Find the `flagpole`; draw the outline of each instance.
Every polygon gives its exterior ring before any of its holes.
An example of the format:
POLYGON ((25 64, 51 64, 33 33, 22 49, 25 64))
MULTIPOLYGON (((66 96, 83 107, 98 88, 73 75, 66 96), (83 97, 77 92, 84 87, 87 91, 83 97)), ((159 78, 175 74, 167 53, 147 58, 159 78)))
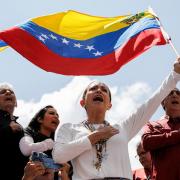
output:
POLYGON ((161 22, 160 21, 158 17, 152 8, 152 7, 149 6, 148 11, 152 13, 156 18, 159 24, 164 37, 166 40, 167 42, 168 40, 168 42, 175 53, 177 57, 180 57, 180 55, 173 44, 171 38, 170 37, 164 29, 161 22))
POLYGON ((169 43, 175 53, 177 57, 180 57, 180 55, 174 46, 170 38, 169 43))

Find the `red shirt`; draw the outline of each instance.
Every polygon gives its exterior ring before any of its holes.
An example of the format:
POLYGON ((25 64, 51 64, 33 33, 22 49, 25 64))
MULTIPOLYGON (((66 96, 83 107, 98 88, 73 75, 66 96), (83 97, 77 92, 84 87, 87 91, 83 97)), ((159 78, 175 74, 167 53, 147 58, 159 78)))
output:
POLYGON ((144 168, 139 168, 141 169, 134 170, 133 173, 133 180, 153 180, 151 176, 151 171, 146 170, 146 172, 144 168))
POLYGON ((145 126, 144 131, 142 138, 143 143, 143 147, 146 151, 150 151, 151 153, 153 164, 153 174, 155 175, 155 179, 158 180, 180 180, 180 118, 175 120, 171 119, 168 119, 168 117, 165 118, 155 122, 149 123, 145 126))

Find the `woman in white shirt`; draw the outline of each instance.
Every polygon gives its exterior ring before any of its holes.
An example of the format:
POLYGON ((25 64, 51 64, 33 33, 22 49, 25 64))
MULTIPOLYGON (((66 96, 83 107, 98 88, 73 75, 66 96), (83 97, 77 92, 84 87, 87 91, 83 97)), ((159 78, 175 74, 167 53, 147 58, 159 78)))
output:
POLYGON ((58 163, 63 163, 72 160, 73 168, 73 180, 100 179, 132 179, 132 175, 128 151, 128 142, 134 137, 155 111, 163 99, 168 95, 171 90, 175 88, 176 84, 180 78, 180 57, 174 65, 174 71, 166 78, 162 84, 150 98, 142 105, 128 118, 120 121, 120 123, 115 124, 111 124, 111 122, 107 122, 105 118, 106 111, 110 109, 112 105, 111 102, 111 94, 109 88, 104 83, 98 82, 92 82, 85 90, 80 104, 85 108, 87 115, 87 119, 78 124, 67 123, 62 125, 58 130, 52 154, 54 159, 58 163))
MULTIPOLYGON (((50 157, 52 157, 52 149, 54 145, 54 137, 55 131, 59 123, 59 116, 56 110, 53 106, 49 105, 48 105, 38 111, 34 116, 30 122, 25 130, 25 135, 20 141, 19 146, 20 144, 20 149, 23 155, 29 157, 32 153, 33 151, 38 152, 43 152, 49 156, 50 157)), ((68 179, 66 173, 62 173, 64 174, 64 179, 62 176, 62 179, 66 180, 68 179)), ((58 179, 58 176, 56 172, 55 179, 58 179)), ((64 163, 65 169, 68 169, 65 167, 70 165, 65 164, 64 163)), ((64 172, 62 167, 62 169, 60 169, 64 172)))

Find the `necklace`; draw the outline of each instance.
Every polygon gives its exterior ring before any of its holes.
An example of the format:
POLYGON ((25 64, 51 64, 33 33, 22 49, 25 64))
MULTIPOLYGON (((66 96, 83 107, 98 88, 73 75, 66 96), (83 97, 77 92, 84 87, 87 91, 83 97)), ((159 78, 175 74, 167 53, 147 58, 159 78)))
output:
MULTIPOLYGON (((98 171, 100 170, 103 158, 104 158, 106 151, 106 145, 107 139, 101 139, 103 140, 99 140, 95 145, 96 155, 97 161, 95 162, 93 162, 93 164, 98 171)), ((96 128, 86 120, 87 121, 84 121, 82 122, 85 128, 86 128, 92 132, 96 130, 96 128)), ((104 126, 109 126, 109 123, 106 121, 103 122, 104 126)))

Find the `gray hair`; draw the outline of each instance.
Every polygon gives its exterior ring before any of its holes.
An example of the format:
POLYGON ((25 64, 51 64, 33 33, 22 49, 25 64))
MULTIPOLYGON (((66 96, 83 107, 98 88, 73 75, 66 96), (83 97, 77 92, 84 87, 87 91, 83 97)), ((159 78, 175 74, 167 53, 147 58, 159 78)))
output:
POLYGON ((15 105, 17 108, 17 99, 13 89, 13 87, 10 83, 4 82, 2 83, 0 83, 0 90, 6 89, 10 90, 14 93, 15 97, 15 105))
POLYGON ((6 82, 2 82, 4 83, 0 83, 0 89, 9 89, 13 90, 13 85, 10 84, 6 82))

